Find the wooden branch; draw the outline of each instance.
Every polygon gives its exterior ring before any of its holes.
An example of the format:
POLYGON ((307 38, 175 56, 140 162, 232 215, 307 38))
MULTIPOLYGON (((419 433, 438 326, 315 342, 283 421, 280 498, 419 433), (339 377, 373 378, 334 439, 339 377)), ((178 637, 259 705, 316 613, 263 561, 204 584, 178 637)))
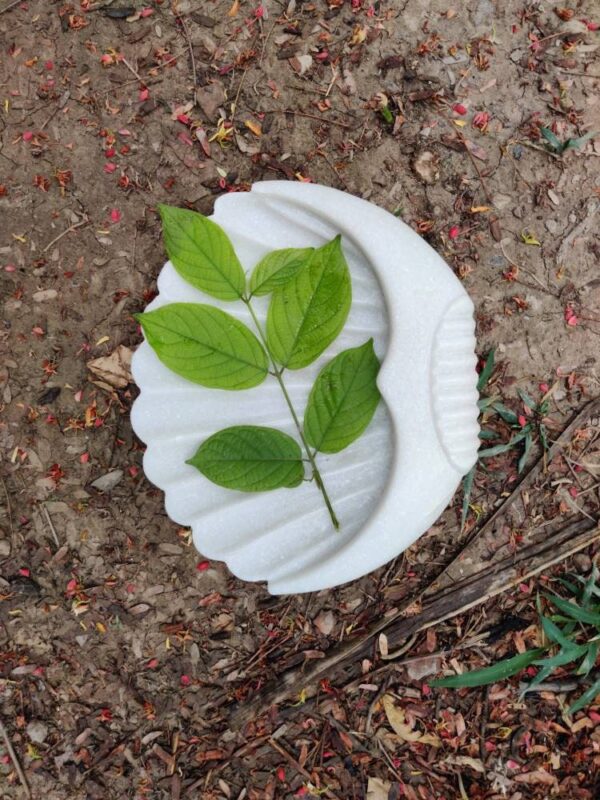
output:
MULTIPOLYGON (((397 647, 401 641, 415 633, 465 611, 577 552, 600 537, 599 527, 585 518, 553 532, 546 528, 513 552, 506 546, 498 530, 499 523, 519 502, 541 472, 546 461, 542 456, 532 467, 509 496, 483 526, 425 591, 407 601, 393 617, 378 620, 359 638, 330 649, 324 658, 305 670, 301 667, 284 672, 268 683, 260 693, 233 711, 229 723, 234 727, 240 727, 263 714, 271 707, 299 694, 303 689, 308 696, 315 691, 315 683, 341 667, 353 668, 356 659, 371 652, 374 637, 385 629, 390 647, 397 647), (418 602, 423 602, 420 612, 408 618, 405 613, 418 602)), ((586 405, 571 422, 545 456, 549 462, 571 438, 576 429, 583 427, 593 418, 600 416, 600 398, 586 405)))

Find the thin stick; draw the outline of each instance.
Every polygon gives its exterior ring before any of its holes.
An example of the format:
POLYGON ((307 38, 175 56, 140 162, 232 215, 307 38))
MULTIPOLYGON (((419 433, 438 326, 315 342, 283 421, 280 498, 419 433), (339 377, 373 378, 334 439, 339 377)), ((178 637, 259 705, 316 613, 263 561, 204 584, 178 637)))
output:
POLYGON ((561 156, 543 147, 541 147, 525 140, 518 140, 516 144, 519 144, 546 154, 547 155, 556 160, 562 160, 561 156))
POLYGON ((194 95, 193 100, 196 105, 196 98, 197 76, 196 65, 193 50, 192 44, 187 27, 185 21, 183 17, 179 17, 179 21, 180 21, 189 50, 191 62, 194 89, 193 90, 194 95))
POLYGON ((89 224, 89 220, 87 218, 71 226, 56 237, 44 248, 42 252, 46 252, 51 247, 66 235, 71 232, 82 226, 89 224))
MULTIPOLYGON (((311 782, 314 780, 311 775, 307 770, 303 768, 295 758, 282 747, 271 737, 268 740, 269 745, 287 760, 301 775, 311 782)), ((332 798, 332 800, 339 800, 338 796, 326 787, 321 790, 326 797, 332 798)))
POLYGON ((9 493, 4 479, 0 475, 0 482, 1 482, 6 499, 7 507, 7 513, 11 535, 11 543, 13 543, 14 537, 14 527, 13 523, 12 510, 9 493))
POLYGON ((237 105, 240 95, 249 67, 246 67, 240 81, 236 95, 231 107, 231 120, 232 126, 234 121, 237 109, 237 105))
POLYGON ((122 61, 125 65, 132 73, 137 79, 138 81, 144 85, 145 85, 145 83, 141 76, 138 73, 124 57, 123 56, 122 61))
POLYGON ((42 505, 42 508, 51 531, 57 548, 60 548, 60 543, 56 531, 49 513, 47 507, 44 505, 42 505))
MULTIPOLYGON (((139 82, 138 78, 126 81, 120 83, 116 83, 109 89, 101 91, 96 94, 97 97, 102 97, 106 95, 123 87, 139 82)), ((146 87, 158 84, 163 82, 163 79, 154 79, 143 82, 146 87)))
POLYGON ((267 45, 270 38, 275 28, 277 23, 275 21, 271 27, 264 41, 259 60, 259 65, 261 64, 264 58, 267 45))
POLYGON ((311 119, 316 120, 325 124, 334 125, 350 130, 352 128, 348 124, 333 120, 330 120, 319 117, 316 115, 305 112, 298 111, 293 109, 287 109, 285 110, 279 110, 278 109, 279 113, 292 114, 303 117, 311 119))
POLYGON ((6 729, 2 721, 0 719, 0 732, 4 739, 6 748, 11 759, 20 781, 29 799, 32 795, 28 782, 9 737, 6 729))
POLYGON ((327 492, 321 475, 310 447, 306 439, 301 425, 288 393, 282 377, 283 369, 278 368, 270 352, 265 334, 259 321, 252 307, 249 299, 242 298, 247 306, 262 341, 269 356, 273 368, 273 372, 279 384, 285 400, 287 404, 313 471, 313 475, 316 484, 323 496, 324 501, 330 515, 332 523, 335 529, 339 531, 340 525, 327 492))
POLYGON ((4 8, 0 9, 0 14, 2 14, 10 10, 19 4, 23 0, 13 0, 13 2, 11 2, 6 6, 4 8))
POLYGON ((480 169, 473 155, 470 150, 465 137, 461 134, 459 134, 459 138, 462 142, 465 149, 468 154, 471 161, 477 173, 479 179, 486 198, 490 205, 493 205, 493 201, 490 193, 488 190, 487 185, 480 169))

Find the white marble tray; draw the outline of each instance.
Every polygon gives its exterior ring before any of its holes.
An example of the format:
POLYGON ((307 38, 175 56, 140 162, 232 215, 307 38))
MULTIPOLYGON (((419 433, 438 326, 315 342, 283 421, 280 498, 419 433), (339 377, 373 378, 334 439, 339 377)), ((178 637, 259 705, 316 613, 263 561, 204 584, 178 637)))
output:
MULTIPOLYGON (((311 387, 322 366, 340 351, 362 344, 372 336, 382 365, 378 380, 382 401, 367 431, 347 449, 334 455, 318 454, 318 465, 342 526, 336 533, 315 484, 305 483, 297 488, 250 494, 219 487, 186 463, 204 439, 221 428, 239 424, 267 425, 297 435, 274 379, 251 390, 236 392, 207 388, 190 383, 165 367, 145 341, 133 357, 133 374, 141 392, 132 409, 132 428, 147 445, 143 466, 148 479, 164 491, 167 514, 178 524, 192 527, 195 546, 206 557, 225 561, 236 576, 249 581, 267 580, 272 594, 304 592, 332 587, 364 575, 398 555, 434 522, 451 498, 462 477, 476 462, 478 436, 473 303, 448 266, 417 234, 391 214, 359 198, 319 185, 274 181, 255 184, 250 193, 231 193, 217 199, 213 219, 226 230, 244 267, 249 272, 265 253, 275 248, 319 246, 340 232, 351 274, 354 300, 343 332, 312 366, 285 375, 294 406, 303 410, 311 387)), ((159 294, 147 310, 173 302, 210 302, 250 324, 246 307, 209 298, 184 281, 167 261, 158 278, 159 294)), ((256 298, 256 307, 264 319, 269 298, 256 298)))

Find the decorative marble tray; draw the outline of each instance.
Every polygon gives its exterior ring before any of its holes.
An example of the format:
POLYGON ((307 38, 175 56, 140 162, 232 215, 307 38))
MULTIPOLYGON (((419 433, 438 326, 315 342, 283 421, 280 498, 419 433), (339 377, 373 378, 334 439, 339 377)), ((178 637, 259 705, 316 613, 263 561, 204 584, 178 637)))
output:
MULTIPOLYGON (((306 592, 335 586, 364 575, 398 555, 434 522, 453 496, 462 476, 474 465, 479 444, 473 304, 448 266, 416 233, 392 215, 370 203, 340 191, 317 185, 275 181, 254 184, 251 193, 233 193, 218 198, 212 219, 228 233, 244 268, 249 272, 266 252, 275 248, 319 246, 341 232, 343 250, 350 268, 354 300, 343 332, 314 364, 300 371, 287 373, 286 382, 294 406, 304 409, 312 384, 323 365, 339 352, 374 338, 375 350, 382 364, 377 383, 383 399, 365 433, 340 454, 319 454, 319 467, 342 527, 337 533, 314 485, 307 482, 296 488, 257 493, 236 492, 214 484, 187 463, 201 441, 220 428, 242 424, 274 426, 293 436, 295 429, 275 381, 267 381, 250 391, 234 392, 194 385, 167 369, 145 341, 133 356, 133 375, 141 391, 132 411, 132 426, 147 446, 143 466, 148 479, 164 491, 167 514, 178 524, 192 527, 195 546, 206 557, 225 561, 236 576, 249 581, 267 580, 272 594, 306 592)), ((173 302, 209 302, 250 324, 247 308, 208 298, 181 278, 169 261, 158 276, 159 294, 147 310, 173 302)), ((259 316, 265 317, 269 298, 255 298, 259 316)))

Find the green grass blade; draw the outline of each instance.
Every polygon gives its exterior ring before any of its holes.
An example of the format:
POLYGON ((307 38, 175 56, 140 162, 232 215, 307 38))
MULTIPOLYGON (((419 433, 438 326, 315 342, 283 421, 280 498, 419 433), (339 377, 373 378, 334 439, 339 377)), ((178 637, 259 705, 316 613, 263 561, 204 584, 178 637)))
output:
POLYGON ((530 433, 527 433, 525 437, 525 445, 523 453, 519 459, 518 466, 518 473, 521 473, 525 467, 533 444, 533 439, 530 433))
POLYGON ((581 607, 564 599, 552 594, 545 594, 546 598, 565 615, 580 622, 600 627, 600 614, 581 607))
POLYGON ((429 685, 433 687, 460 688, 481 686, 497 682, 513 676, 534 662, 544 652, 544 648, 537 648, 504 660, 485 668, 462 674, 431 681, 429 685))
POLYGON ((470 501, 477 464, 476 464, 463 479, 463 497, 461 517, 461 533, 463 532, 467 518, 469 509, 470 501))
POLYGON ((492 348, 489 352, 478 380, 477 385, 478 392, 481 392, 485 387, 490 379, 495 367, 495 348, 492 348))
POLYGON ((593 701, 598 694, 600 694, 600 679, 598 679, 578 698, 579 699, 568 708, 568 713, 573 714, 582 709, 593 701))

